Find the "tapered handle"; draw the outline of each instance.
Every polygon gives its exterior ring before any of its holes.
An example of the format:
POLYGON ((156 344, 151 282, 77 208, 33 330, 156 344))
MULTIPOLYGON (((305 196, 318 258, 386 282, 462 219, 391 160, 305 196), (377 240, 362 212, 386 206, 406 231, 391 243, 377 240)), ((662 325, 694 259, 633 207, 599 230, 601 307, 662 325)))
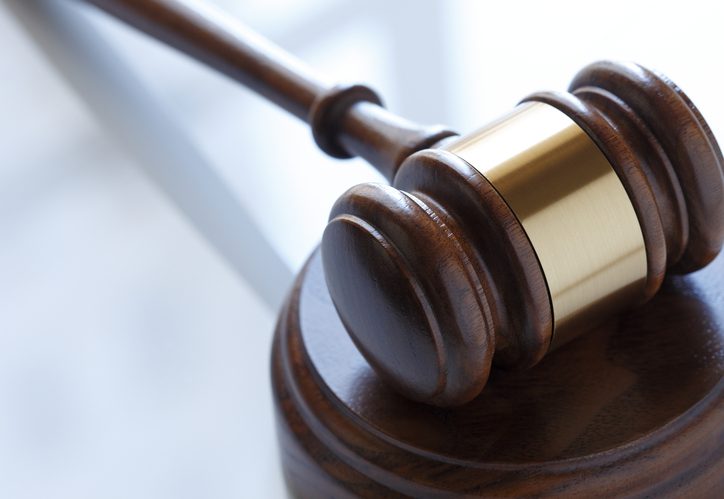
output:
POLYGON ((404 159, 416 151, 429 147, 454 133, 441 126, 424 127, 398 117, 383 108, 380 99, 374 91, 362 85, 332 86, 311 71, 305 64, 226 15, 202 2, 193 0, 85 0, 106 12, 223 73, 259 94, 309 124, 319 148, 333 157, 346 158, 357 156, 364 158, 391 180, 404 159))

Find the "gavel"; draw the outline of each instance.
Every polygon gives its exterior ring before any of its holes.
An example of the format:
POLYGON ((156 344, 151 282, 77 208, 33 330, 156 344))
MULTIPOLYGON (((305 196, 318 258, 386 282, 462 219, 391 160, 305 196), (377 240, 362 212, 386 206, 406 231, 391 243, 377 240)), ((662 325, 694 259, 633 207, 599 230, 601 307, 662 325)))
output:
POLYGON ((580 70, 565 93, 543 92, 528 96, 508 114, 463 137, 443 126, 419 126, 390 113, 374 91, 363 85, 328 86, 295 59, 238 24, 230 23, 202 4, 169 0, 86 0, 113 15, 222 72, 310 124, 314 140, 324 152, 336 158, 363 157, 387 178, 391 185, 361 184, 345 192, 333 206, 321 247, 326 282, 337 313, 357 348, 380 377, 406 398, 442 407, 467 403, 483 390, 493 365, 502 369, 531 368, 550 352, 617 313, 650 300, 660 288, 666 273, 688 273, 704 267, 720 252, 724 235, 724 158, 706 121, 684 92, 663 75, 631 63, 596 62, 580 70))

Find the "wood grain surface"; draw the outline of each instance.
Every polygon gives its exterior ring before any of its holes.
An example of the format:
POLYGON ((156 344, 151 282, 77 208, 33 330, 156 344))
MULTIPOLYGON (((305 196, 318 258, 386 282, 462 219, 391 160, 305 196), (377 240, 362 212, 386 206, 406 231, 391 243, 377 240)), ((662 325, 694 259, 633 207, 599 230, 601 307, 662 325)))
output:
POLYGON ((655 298, 635 311, 612 318, 610 322, 551 353, 532 369, 518 372, 493 372, 481 395, 462 407, 446 410, 412 402, 391 391, 375 374, 351 342, 334 309, 326 288, 319 253, 315 253, 299 278, 279 322, 274 345, 272 372, 276 399, 280 443, 287 481, 298 497, 446 497, 450 495, 592 497, 716 497, 724 488, 724 262, 722 255, 705 269, 692 275, 668 277, 655 298))

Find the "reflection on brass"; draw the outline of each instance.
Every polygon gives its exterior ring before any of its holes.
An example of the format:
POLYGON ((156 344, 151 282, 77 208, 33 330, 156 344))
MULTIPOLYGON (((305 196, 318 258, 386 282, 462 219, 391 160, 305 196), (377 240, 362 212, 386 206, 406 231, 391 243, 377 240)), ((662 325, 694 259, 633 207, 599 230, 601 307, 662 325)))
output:
POLYGON ((603 154, 585 132, 566 115, 551 106, 541 103, 524 103, 497 121, 451 144, 447 148, 477 169, 492 183, 519 219, 535 250, 547 282, 554 315, 554 346, 560 344, 595 322, 599 318, 621 309, 642 295, 647 266, 643 235, 633 207, 617 175, 603 154))

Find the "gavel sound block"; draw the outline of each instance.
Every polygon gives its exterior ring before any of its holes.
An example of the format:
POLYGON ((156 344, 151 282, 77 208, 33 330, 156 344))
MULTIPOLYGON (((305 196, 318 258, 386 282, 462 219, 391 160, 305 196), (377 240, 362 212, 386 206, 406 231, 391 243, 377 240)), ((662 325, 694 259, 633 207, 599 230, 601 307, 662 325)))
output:
POLYGON ((718 255, 722 238, 722 158, 708 126, 685 94, 667 79, 637 66, 597 62, 577 75, 567 94, 535 94, 508 115, 468 137, 443 139, 436 147, 411 155, 398 169, 391 187, 371 184, 351 188, 334 206, 320 252, 314 254, 300 276, 279 321, 273 353, 273 382, 279 406, 279 429, 287 479, 299 496, 436 496, 440 495, 613 497, 622 495, 669 496, 712 496, 724 489, 724 355, 724 257, 693 276, 665 276, 700 269, 718 255), (617 316, 611 313, 646 304, 617 316))
POLYGON ((389 178, 391 186, 368 184, 352 188, 335 203, 320 247, 302 270, 280 316, 273 347, 272 374, 284 471, 292 492, 305 497, 467 496, 714 497, 724 489, 724 257, 718 256, 724 236, 724 158, 707 124, 686 95, 667 78, 633 64, 595 63, 581 70, 566 93, 537 93, 495 122, 462 138, 443 127, 421 127, 388 113, 375 93, 364 86, 328 87, 278 49, 193 0, 89 0, 96 6, 223 72, 309 123, 320 149, 337 158, 362 156, 389 178))

